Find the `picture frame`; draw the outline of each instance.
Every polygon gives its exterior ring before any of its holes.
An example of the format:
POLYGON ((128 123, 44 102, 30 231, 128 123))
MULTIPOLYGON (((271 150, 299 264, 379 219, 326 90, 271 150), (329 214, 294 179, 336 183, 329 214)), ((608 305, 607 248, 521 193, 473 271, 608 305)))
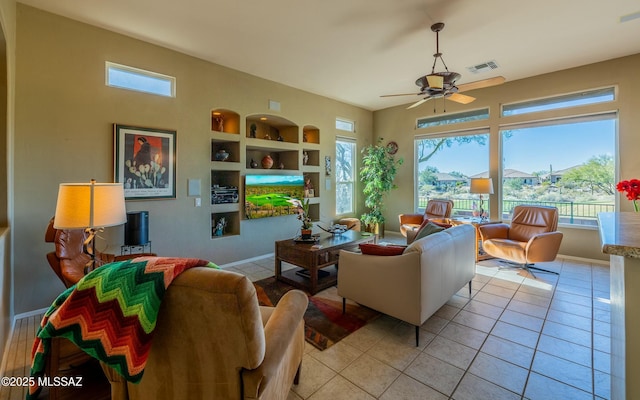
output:
POLYGON ((138 127, 118 124, 114 124, 114 182, 124 184, 125 200, 176 199, 176 130, 170 130, 138 127))

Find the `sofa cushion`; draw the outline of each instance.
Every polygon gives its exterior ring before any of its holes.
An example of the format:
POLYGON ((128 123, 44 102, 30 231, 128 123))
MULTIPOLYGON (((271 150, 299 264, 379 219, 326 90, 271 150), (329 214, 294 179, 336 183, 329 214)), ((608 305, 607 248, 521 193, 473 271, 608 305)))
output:
POLYGON ((406 246, 394 245, 388 245, 372 244, 366 243, 368 244, 360 244, 359 246, 362 254, 369 255, 389 256, 400 255, 404 252, 406 246))
POLYGON ((444 228, 446 229, 452 227, 453 225, 425 218, 421 224, 415 228, 417 232, 418 232, 428 224, 431 223, 444 228))
POLYGON ((445 228, 439 225, 432 222, 428 222, 422 226, 421 226, 416 235, 414 241, 418 240, 422 238, 438 232, 443 231, 445 228))

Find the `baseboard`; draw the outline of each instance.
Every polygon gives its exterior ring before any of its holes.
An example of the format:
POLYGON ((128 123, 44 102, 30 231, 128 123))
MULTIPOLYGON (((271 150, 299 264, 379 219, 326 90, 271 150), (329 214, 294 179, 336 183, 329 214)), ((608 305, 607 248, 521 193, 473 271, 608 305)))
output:
POLYGON ((13 324, 15 325, 15 321, 19 319, 25 318, 40 314, 44 314, 49 308, 49 307, 39 309, 30 311, 23 313, 18 314, 14 316, 13 324))
POLYGON ((263 255, 237 261, 225 264, 219 265, 220 268, 225 268, 232 267, 236 265, 239 265, 252 262, 263 259, 267 258, 272 257, 276 254, 272 253, 269 253, 263 255))
POLYGON ((569 260, 580 261, 580 262, 596 264, 605 266, 609 266, 610 262, 606 260, 594 259, 582 257, 558 254, 557 258, 561 258, 569 260))

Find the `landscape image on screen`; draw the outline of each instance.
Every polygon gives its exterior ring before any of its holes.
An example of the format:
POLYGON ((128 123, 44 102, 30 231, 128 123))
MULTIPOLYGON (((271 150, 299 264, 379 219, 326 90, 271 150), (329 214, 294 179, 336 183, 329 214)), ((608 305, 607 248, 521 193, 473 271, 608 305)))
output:
POLYGON ((304 191, 304 181, 302 175, 246 175, 245 182, 245 214, 247 219, 254 219, 296 214, 298 210, 291 200, 297 199, 303 199, 304 191))

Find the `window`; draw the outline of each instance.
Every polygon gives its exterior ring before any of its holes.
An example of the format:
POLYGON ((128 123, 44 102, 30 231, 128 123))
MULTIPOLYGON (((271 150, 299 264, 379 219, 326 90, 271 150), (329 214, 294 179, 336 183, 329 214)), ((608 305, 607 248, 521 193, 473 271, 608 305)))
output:
POLYGON ((615 100, 615 88, 609 87, 610 88, 599 89, 569 94, 542 99, 528 101, 505 105, 502 108, 502 115, 506 116, 523 114, 549 110, 566 108, 576 106, 606 102, 615 100))
POLYGON ((488 119, 489 115, 489 109, 482 109, 452 114, 446 114, 438 116, 421 118, 417 120, 416 128, 425 128, 442 125, 446 125, 471 121, 488 119))
POLYGON ((175 87, 176 79, 173 77, 114 63, 106 62, 106 84, 108 86, 132 90, 169 97, 175 97, 175 87))
POLYGON ((356 158, 356 145, 354 141, 349 139, 342 139, 338 138, 336 141, 336 214, 340 215, 354 212, 354 205, 355 201, 354 194, 356 171, 355 156, 356 158))
POLYGON ((355 132, 355 124, 353 121, 345 120, 347 119, 336 118, 336 129, 351 132, 355 132))
POLYGON ((528 124, 501 130, 503 154, 502 199, 503 218, 509 218, 514 206, 522 203, 554 206, 559 209, 560 223, 596 226, 597 212, 615 211, 615 147, 616 113, 528 124))
MULTIPOLYGON (((417 179, 415 193, 419 210, 423 211, 429 198, 442 198, 454 200, 453 216, 471 216, 479 207, 479 196, 469 193, 470 178, 489 176, 489 134, 483 131, 470 134, 461 135, 457 134, 436 137, 430 136, 416 139, 416 175, 417 179)), ((485 200, 483 208, 487 210, 490 208, 485 200)))

